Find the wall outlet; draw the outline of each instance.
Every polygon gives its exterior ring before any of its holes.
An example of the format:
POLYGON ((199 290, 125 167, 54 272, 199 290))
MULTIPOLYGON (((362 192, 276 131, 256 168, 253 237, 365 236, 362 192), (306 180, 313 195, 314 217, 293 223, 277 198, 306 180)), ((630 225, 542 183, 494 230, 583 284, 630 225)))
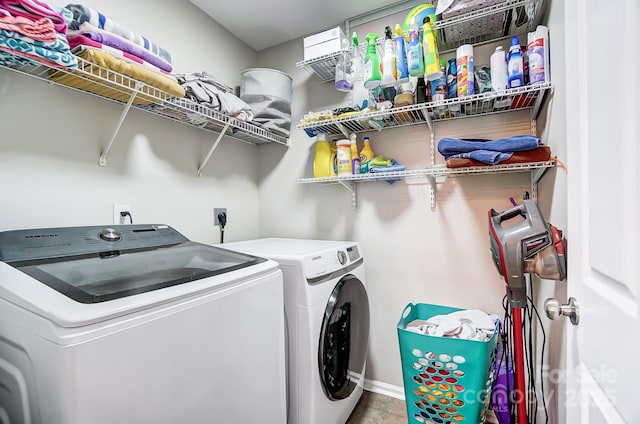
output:
POLYGON ((219 226, 220 224, 219 218, 218 217, 220 213, 224 213, 225 214, 227 219, 227 224, 228 222, 228 217, 227 208, 214 208, 214 226, 219 226))
POLYGON ((132 211, 131 206, 126 204, 113 204, 113 224, 133 224, 132 211), (122 216, 123 212, 126 215, 122 216))

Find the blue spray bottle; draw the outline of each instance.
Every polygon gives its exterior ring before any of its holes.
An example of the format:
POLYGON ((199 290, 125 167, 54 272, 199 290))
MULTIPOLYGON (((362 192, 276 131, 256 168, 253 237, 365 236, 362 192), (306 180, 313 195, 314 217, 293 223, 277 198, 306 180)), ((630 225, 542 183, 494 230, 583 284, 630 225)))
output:
POLYGON ((409 74, 411 76, 420 77, 424 76, 425 69, 424 67, 423 50, 419 39, 419 35, 414 21, 412 23, 410 33, 410 40, 407 49, 407 62, 409 74))
POLYGON ((409 72, 407 63, 407 59, 404 36, 403 35, 402 30, 399 24, 396 24, 394 30, 396 36, 394 39, 397 61, 397 66, 396 70, 397 78, 397 83, 400 84, 405 83, 409 81, 409 72))

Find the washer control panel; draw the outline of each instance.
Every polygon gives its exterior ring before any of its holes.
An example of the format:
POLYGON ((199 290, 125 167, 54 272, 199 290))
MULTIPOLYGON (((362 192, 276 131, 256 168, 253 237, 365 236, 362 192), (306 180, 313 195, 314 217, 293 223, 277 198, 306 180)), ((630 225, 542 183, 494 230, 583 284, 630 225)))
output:
POLYGON ((0 232, 0 260, 6 262, 40 259, 116 251, 123 251, 129 249, 152 248, 173 245, 190 241, 186 237, 167 225, 162 224, 140 225, 142 224, 130 225, 68 227, 14 230, 0 232))

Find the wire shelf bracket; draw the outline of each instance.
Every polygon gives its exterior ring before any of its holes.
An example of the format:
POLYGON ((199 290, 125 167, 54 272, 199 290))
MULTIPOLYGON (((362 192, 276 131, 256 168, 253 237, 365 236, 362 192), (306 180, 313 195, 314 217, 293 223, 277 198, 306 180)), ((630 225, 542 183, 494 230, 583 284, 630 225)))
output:
POLYGON ((107 155, 111 148, 131 107, 136 96, 143 85, 143 83, 139 81, 136 84, 130 96, 128 101, 125 105, 109 142, 104 150, 101 154, 99 158, 99 165, 103 167, 107 167, 107 155))

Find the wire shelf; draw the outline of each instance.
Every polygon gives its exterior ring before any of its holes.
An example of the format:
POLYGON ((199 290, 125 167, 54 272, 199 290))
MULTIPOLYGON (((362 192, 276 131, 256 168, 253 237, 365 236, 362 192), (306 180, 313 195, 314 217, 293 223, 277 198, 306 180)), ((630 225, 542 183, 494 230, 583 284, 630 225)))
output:
MULTIPOLYGON (((446 15, 435 23, 435 29, 437 33, 438 51, 442 54, 452 51, 464 44, 479 44, 515 35, 523 35, 534 30, 541 21, 542 17, 544 0, 494 0, 494 4, 475 11, 448 17, 446 15)), ((341 50, 309 60, 297 62, 296 66, 304 68, 324 82, 333 80, 335 76, 335 67, 341 54, 345 51, 341 50)), ((379 52, 383 51, 384 36, 376 39, 376 47, 379 52)), ((364 58, 366 52, 366 44, 360 47, 364 58)), ((404 35, 408 38, 408 32, 404 35)))
POLYGON ((476 95, 449 99, 439 102, 424 103, 371 112, 365 111, 359 114, 310 122, 301 122, 297 127, 304 130, 310 138, 322 133, 329 135, 342 135, 389 128, 428 123, 432 121, 439 121, 472 117, 528 109, 532 109, 532 116, 537 117, 543 100, 548 92, 552 90, 552 84, 550 82, 506 90, 499 92, 489 92, 476 95))
POLYGON ((296 181, 303 184, 316 183, 338 183, 348 181, 364 182, 369 181, 391 180, 406 179, 425 177, 435 177, 475 175, 485 175, 507 173, 528 172, 533 170, 551 168, 556 166, 556 161, 545 161, 543 162, 534 162, 511 164, 457 168, 448 168, 443 165, 436 165, 430 168, 411 170, 350 175, 338 176, 301 178, 296 181))
POLYGON ((0 66, 2 68, 74 90, 119 103, 126 103, 134 92, 136 92, 132 107, 201 129, 219 133, 229 124, 227 136, 253 144, 277 143, 288 146, 288 139, 250 123, 238 120, 185 98, 179 98, 163 90, 78 57, 78 69, 71 69, 48 66, 15 53, 15 58, 20 60, 22 64, 0 66))

